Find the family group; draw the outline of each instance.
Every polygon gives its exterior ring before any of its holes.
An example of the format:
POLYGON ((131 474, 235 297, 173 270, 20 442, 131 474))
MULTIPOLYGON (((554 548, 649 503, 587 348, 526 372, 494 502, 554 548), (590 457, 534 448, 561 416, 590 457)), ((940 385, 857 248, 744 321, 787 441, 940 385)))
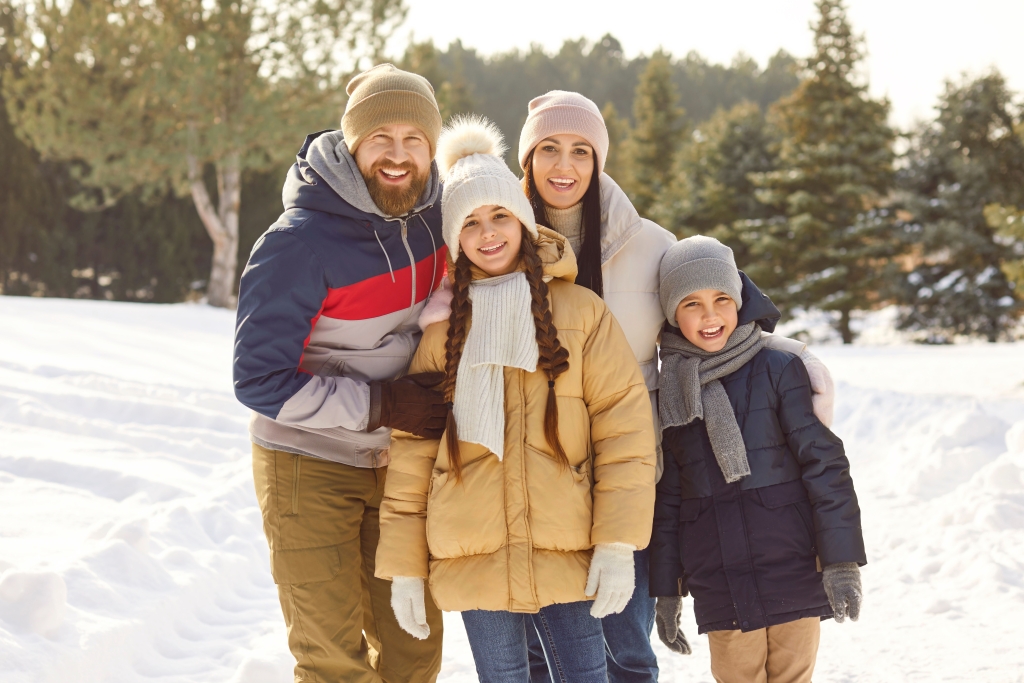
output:
POLYGON ((858 504, 843 443, 830 430, 834 391, 828 369, 799 342, 772 334, 781 313, 739 268, 729 247, 706 235, 681 240, 640 215, 604 168, 610 139, 598 106, 581 94, 554 90, 530 101, 517 152, 522 178, 507 168, 502 132, 481 116, 462 116, 444 125, 429 81, 384 63, 352 78, 340 128, 307 135, 283 186, 284 212, 255 244, 240 282, 233 363, 236 397, 253 411, 250 426, 255 486, 298 683, 428 683, 438 679, 442 658, 442 611, 460 612, 480 681, 488 683, 620 683, 658 680, 652 632, 675 654, 692 652, 681 626, 683 597, 691 596, 699 634, 708 634, 712 677, 722 683, 798 683, 812 680, 822 619, 858 619, 862 597, 860 569, 866 562, 858 504))

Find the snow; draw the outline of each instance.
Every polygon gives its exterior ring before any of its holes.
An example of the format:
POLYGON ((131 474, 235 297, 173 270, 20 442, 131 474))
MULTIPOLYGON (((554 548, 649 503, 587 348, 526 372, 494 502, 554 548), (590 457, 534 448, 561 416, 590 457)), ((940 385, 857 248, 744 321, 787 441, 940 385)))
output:
MULTIPOLYGON (((291 662, 252 483, 245 410, 234 401, 229 380, 233 313, 196 305, 154 305, 0 297, 0 678, 6 683, 61 681, 286 683, 290 679, 291 662)), ((1024 683, 1024 627, 1015 618, 1024 607, 1024 344, 931 346, 906 345, 882 321, 865 337, 879 345, 817 346, 813 349, 830 367, 839 385, 835 430, 846 442, 861 503, 870 564, 862 571, 867 600, 859 623, 823 623, 817 681, 989 681, 1024 683)), ((697 636, 689 599, 683 621, 695 653, 689 657, 674 656, 656 642, 664 681, 711 682, 706 637, 697 636)), ((473 661, 458 615, 447 614, 442 682, 475 681, 473 661)))

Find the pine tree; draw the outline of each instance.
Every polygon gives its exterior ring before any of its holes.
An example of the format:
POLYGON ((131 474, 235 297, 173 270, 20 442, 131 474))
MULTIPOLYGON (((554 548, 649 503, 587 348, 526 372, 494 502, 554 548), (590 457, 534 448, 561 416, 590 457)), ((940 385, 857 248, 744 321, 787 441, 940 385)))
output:
POLYGON ((608 131, 609 139, 609 146, 608 157, 605 161, 604 172, 610 176, 618 182, 629 175, 628 161, 625 157, 624 145, 629 136, 630 132, 628 121, 620 117, 613 102, 609 100, 601 111, 608 131))
POLYGON ((907 209, 914 217, 915 266, 904 282, 903 296, 910 309, 901 324, 906 328, 924 331, 940 341, 957 334, 982 336, 993 342, 1015 323, 1022 310, 1021 301, 1014 298, 1012 263, 1017 259, 1013 207, 1024 207, 1024 140, 1013 131, 1019 117, 1002 75, 991 73, 971 81, 948 83, 939 105, 937 120, 917 132, 900 175, 900 185, 907 195, 907 209), (1005 230, 1005 239, 995 232, 993 223, 1005 230), (999 267, 1011 265, 1010 273, 999 267), (1002 205, 988 209, 988 221, 985 206, 1002 205))
POLYGON ((991 204, 985 208, 984 215, 989 226, 995 230, 997 243, 1010 248, 1010 252, 1001 261, 1000 268, 1011 286, 1018 304, 1015 308, 1019 310, 1024 302, 1024 211, 1015 206, 1006 206, 999 204, 991 204))
POLYGON ((683 124, 684 111, 678 106, 678 94, 672 80, 672 65, 668 54, 659 50, 652 56, 637 85, 634 103, 634 125, 626 147, 626 155, 629 172, 625 188, 638 212, 644 217, 666 189, 675 157, 684 133, 683 124))
POLYGON ((466 80, 463 63, 463 50, 458 50, 454 44, 449 51, 454 58, 452 67, 447 69, 442 65, 441 51, 437 49, 432 40, 421 42, 411 42, 398 64, 403 69, 419 74, 428 80, 434 88, 442 119, 446 121, 456 114, 474 112, 474 105, 470 85, 466 80))
POLYGON ((299 0, 280 6, 255 0, 99 0, 25 4, 15 9, 12 35, 6 46, 13 63, 2 85, 14 127, 47 159, 84 161, 82 183, 101 190, 106 205, 138 187, 189 194, 214 246, 207 296, 212 305, 231 306, 236 278, 242 172, 268 167, 293 153, 296 131, 315 129, 337 119, 344 78, 360 56, 378 55, 394 23, 405 15, 401 0, 299 0), (217 193, 209 192, 205 168, 212 167, 217 193))
POLYGON ((794 93, 775 104, 769 116, 780 138, 777 169, 754 176, 759 196, 779 217, 765 221, 749 239, 752 259, 763 267, 755 268, 772 297, 785 308, 814 307, 838 313, 834 325, 845 343, 852 343, 851 313, 882 304, 900 246, 892 213, 884 204, 893 186, 893 133, 887 125, 888 102, 869 99, 866 85, 855 81, 855 72, 862 57, 859 38, 853 36, 842 0, 817 0, 820 17, 814 30, 815 55, 806 63, 807 74, 794 93))
POLYGON ((720 110, 709 120, 697 126, 677 157, 669 189, 651 210, 651 218, 680 237, 696 234, 711 235, 732 247, 741 268, 748 269, 751 260, 746 240, 759 223, 772 215, 771 209, 756 199, 751 175, 771 171, 775 162, 764 114, 756 104, 745 101, 729 110, 720 110))

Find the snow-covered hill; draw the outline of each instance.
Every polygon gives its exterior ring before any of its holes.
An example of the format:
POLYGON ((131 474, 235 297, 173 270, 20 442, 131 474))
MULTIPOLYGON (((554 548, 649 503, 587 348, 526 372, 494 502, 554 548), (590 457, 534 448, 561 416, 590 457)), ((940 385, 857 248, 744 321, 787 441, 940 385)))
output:
MULTIPOLYGON (((7 681, 286 683, 291 666, 251 478, 245 410, 234 401, 229 380, 233 314, 198 305, 166 306, 0 297, 0 680, 7 681)), ((1024 344, 952 346, 821 347, 816 350, 833 370, 839 393, 835 431, 846 441, 862 506, 870 563, 865 569, 866 605, 859 623, 825 623, 816 681, 963 681, 1024 682, 1024 626, 1016 622, 1024 608, 1024 344)), ((710 681, 706 638, 698 637, 690 609, 683 618, 696 654, 681 658, 656 645, 666 681, 710 681)), ((471 656, 457 615, 447 615, 443 682, 476 680, 471 656)))

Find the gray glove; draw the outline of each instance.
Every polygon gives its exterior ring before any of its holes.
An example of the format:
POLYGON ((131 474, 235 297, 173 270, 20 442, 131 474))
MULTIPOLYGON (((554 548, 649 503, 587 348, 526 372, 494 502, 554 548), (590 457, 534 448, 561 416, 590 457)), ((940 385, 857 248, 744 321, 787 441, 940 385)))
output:
POLYGON ((858 621, 863 594, 860 575, 860 568, 855 562, 831 564, 823 569, 823 585, 834 613, 835 622, 842 623, 848 615, 852 621, 858 621))
POLYGON ((676 596, 674 597, 658 597, 656 603, 656 622, 658 635, 663 644, 673 652, 684 655, 689 655, 692 651, 684 634, 680 627, 680 623, 682 608, 682 597, 676 596))

